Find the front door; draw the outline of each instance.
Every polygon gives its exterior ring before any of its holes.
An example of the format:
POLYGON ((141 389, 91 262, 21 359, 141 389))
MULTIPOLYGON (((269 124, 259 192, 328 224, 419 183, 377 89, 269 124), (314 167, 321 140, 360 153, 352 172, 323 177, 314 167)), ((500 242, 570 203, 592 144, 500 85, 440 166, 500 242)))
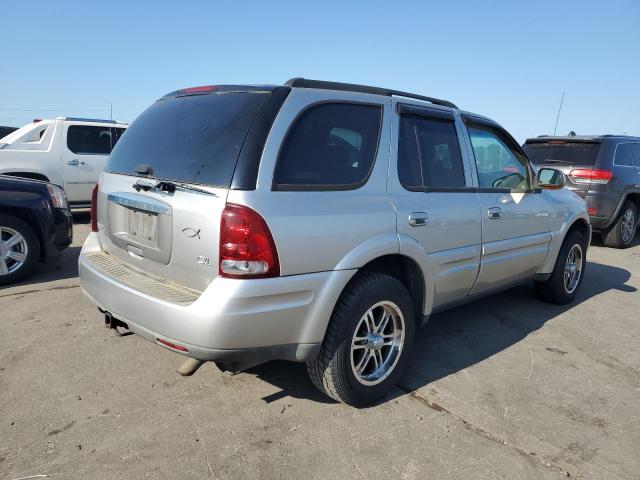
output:
POLYGON ((397 226, 399 235, 410 237, 422 245, 432 267, 434 288, 432 307, 436 307, 465 297, 470 291, 477 277, 480 257, 481 236, 480 209, 476 192, 471 183, 469 162, 463 161, 464 148, 457 131, 464 129, 460 123, 457 127, 454 113, 439 110, 401 105, 399 124, 392 137, 398 138, 397 162, 392 162, 393 169, 390 173, 389 191, 397 212, 397 226))
POLYGON ((479 293, 535 274, 546 257, 551 237, 549 212, 544 197, 532 188, 532 172, 525 157, 514 140, 501 128, 488 122, 467 117, 465 120, 476 168, 482 223, 482 255, 479 275, 472 293, 479 293))
POLYGON ((92 187, 98 182, 99 176, 106 164, 108 157, 113 147, 125 129, 111 125, 100 126, 96 125, 84 125, 65 120, 63 130, 62 165, 63 171, 64 189, 71 204, 90 204, 92 187))

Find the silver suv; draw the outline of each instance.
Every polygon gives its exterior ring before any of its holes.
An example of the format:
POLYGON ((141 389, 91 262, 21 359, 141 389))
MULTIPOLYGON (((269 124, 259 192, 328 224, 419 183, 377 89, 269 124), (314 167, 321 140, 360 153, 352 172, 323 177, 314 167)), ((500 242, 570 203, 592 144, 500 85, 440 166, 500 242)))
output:
POLYGON ((542 299, 565 304, 574 298, 583 278, 591 230, 584 200, 563 186, 564 177, 561 171, 542 167, 536 176, 518 143, 496 123, 484 117, 461 111, 450 102, 394 90, 293 78, 283 86, 205 86, 179 90, 165 95, 139 116, 117 144, 94 192, 92 230, 80 254, 79 269, 83 290, 104 314, 109 326, 121 326, 172 351, 234 371, 272 359, 306 362, 313 384, 334 399, 357 406, 377 401, 392 388, 410 361, 415 332, 433 313, 525 281, 535 281, 542 299))

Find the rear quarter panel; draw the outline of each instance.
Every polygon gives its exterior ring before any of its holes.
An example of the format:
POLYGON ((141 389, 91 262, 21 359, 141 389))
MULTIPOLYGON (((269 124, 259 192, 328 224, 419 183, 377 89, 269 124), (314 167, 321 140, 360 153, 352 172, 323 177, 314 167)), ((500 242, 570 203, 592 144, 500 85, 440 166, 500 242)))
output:
POLYGON ((264 217, 270 229, 277 247, 282 275, 292 275, 333 270, 357 269, 378 256, 398 252, 395 211, 386 193, 391 119, 391 99, 370 95, 308 89, 294 89, 282 107, 269 134, 261 160, 256 191, 229 190, 228 202, 244 204, 254 209, 264 217), (300 113, 313 104, 326 101, 347 102, 355 101, 380 105, 383 109, 381 136, 374 166, 366 185, 354 190, 334 191, 272 191, 272 180, 279 150, 289 128, 300 113))

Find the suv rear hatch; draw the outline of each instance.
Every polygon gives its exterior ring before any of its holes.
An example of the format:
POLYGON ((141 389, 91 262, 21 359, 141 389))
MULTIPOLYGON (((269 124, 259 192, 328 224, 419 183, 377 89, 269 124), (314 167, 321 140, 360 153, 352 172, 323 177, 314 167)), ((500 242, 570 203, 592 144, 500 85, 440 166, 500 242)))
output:
MULTIPOLYGON (((119 261, 159 280, 177 284, 201 292, 218 274, 219 236, 221 217, 241 151, 256 119, 263 125, 261 111, 273 108, 274 87, 212 86, 180 90, 162 97, 136 119, 115 147, 102 176, 98 192, 98 230, 104 250, 119 261)), ((286 96, 279 98, 279 107, 286 96)))
POLYGON ((601 147, 601 140, 597 138, 584 138, 568 137, 564 138, 552 137, 539 137, 528 139, 523 146, 528 157, 537 168, 546 167, 554 168, 563 171, 566 175, 567 181, 566 186, 580 195, 584 197, 589 189, 592 180, 587 172, 595 170, 601 147), (573 170, 575 175, 570 175, 573 170))

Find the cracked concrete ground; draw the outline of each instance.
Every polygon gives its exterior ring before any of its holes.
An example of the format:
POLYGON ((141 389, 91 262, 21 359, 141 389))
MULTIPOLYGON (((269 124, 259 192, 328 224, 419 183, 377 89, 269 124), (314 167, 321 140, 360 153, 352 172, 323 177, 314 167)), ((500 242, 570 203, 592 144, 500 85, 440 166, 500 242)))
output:
POLYGON ((174 373, 183 358, 134 336, 117 337, 102 327, 102 317, 79 292, 75 260, 88 229, 86 216, 79 215, 75 241, 59 265, 46 267, 24 284, 0 289, 0 479, 47 475, 55 479, 146 478, 348 478, 555 479, 559 478, 640 479, 640 285, 640 245, 624 251, 591 247, 586 279, 576 304, 564 308, 537 302, 530 286, 520 287, 439 315, 419 332, 411 369, 394 392, 378 406, 359 410, 331 402, 312 389, 303 365, 272 362, 236 376, 225 376, 209 363, 189 379, 174 373))

